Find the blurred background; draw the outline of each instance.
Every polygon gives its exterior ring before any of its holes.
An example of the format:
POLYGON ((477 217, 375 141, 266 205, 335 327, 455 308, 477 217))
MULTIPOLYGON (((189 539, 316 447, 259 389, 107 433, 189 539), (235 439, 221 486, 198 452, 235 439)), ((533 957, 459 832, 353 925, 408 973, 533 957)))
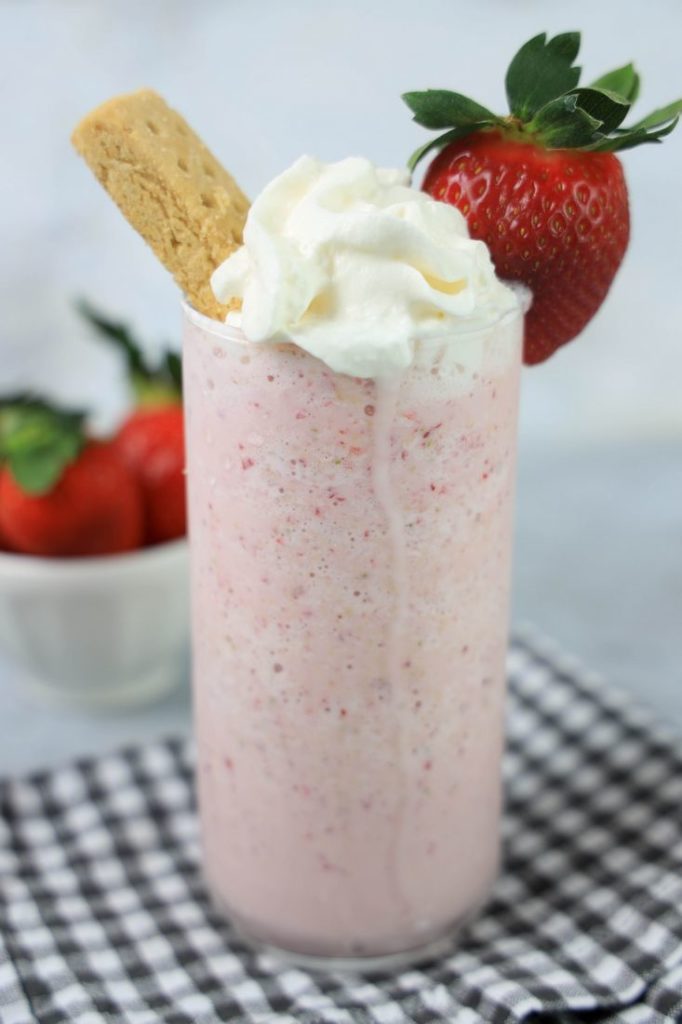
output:
MULTIPOLYGON (((383 165, 400 166, 424 136, 399 99, 402 91, 430 86, 455 88, 500 111, 504 109, 503 72, 520 43, 540 31, 582 30, 585 81, 634 58, 643 77, 640 116, 682 94, 679 54, 682 14, 680 0, 654 0, 646 5, 574 0, 571 6, 539 0, 325 0, 44 0, 0 1, 0 92, 3 104, 3 143, 0 152, 1 237, 0 262, 0 390, 29 385, 98 409, 104 421, 121 411, 125 393, 119 360, 104 346, 93 345, 72 307, 75 296, 86 296, 109 314, 130 321, 151 346, 179 339, 177 289, 71 150, 69 133, 85 111, 113 94, 149 84, 181 110, 251 196, 304 151, 328 160, 360 153, 383 165)), ((659 147, 647 146, 623 155, 631 196, 633 229, 630 249, 605 306, 578 342, 524 375, 514 619, 531 620, 612 681, 650 699, 665 716, 682 719, 679 624, 682 610, 682 214, 682 127, 659 147)), ((5 679, 0 668, 0 695, 13 715, 23 714, 22 696, 2 697, 5 679)))

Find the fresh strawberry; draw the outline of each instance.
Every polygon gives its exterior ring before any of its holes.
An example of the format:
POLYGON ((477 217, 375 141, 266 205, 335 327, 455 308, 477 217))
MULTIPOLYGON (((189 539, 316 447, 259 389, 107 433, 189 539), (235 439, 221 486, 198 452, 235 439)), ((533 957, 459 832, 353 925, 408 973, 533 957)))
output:
POLYGON ((187 526, 184 466, 185 462, 183 416, 181 401, 181 367, 178 355, 167 350, 158 366, 150 365, 137 342, 125 325, 111 321, 86 304, 81 302, 80 310, 89 322, 104 337, 115 344, 125 356, 137 407, 125 420, 114 439, 116 449, 136 476, 142 489, 145 512, 145 542, 149 544, 163 543, 185 535, 187 526))
POLYGON ((5 552, 10 550, 10 546, 8 541, 2 530, 2 516, 0 512, 0 552, 5 552))
POLYGON ((134 476, 111 444, 88 440, 83 429, 83 414, 61 411, 39 400, 20 396, 0 402, 0 530, 10 548, 16 552, 41 556, 68 557, 114 554, 132 550, 141 545, 143 529, 142 496, 134 476))
POLYGON ((466 217, 471 235, 486 242, 500 278, 521 282, 532 291, 532 305, 525 319, 524 361, 529 364, 541 362, 580 332, 601 306, 624 255, 629 239, 628 195, 621 164, 615 153, 646 142, 657 142, 675 128, 682 105, 679 99, 626 129, 621 126, 639 92, 640 78, 631 63, 606 74, 587 87, 578 87, 581 68, 574 65, 580 46, 580 33, 566 33, 548 40, 545 33, 532 38, 513 58, 505 79, 511 115, 500 117, 463 95, 443 90, 406 93, 403 98, 419 124, 430 129, 449 129, 416 151, 409 162, 412 169, 432 149, 441 150, 428 168, 422 188, 435 198, 456 205, 466 217))
POLYGON ((177 404, 138 409, 127 418, 114 439, 116 449, 137 477, 142 487, 145 503, 145 531, 148 543, 162 543, 182 536, 186 533, 185 462, 183 416, 182 407, 177 404))

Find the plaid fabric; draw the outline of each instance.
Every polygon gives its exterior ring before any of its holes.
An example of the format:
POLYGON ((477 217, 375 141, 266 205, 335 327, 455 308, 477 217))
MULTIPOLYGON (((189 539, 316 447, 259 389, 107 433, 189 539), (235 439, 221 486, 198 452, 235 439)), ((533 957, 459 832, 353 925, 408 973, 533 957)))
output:
POLYGON ((445 1021, 459 1024, 516 1022, 532 1015, 535 1022, 647 1024, 682 1019, 682 759, 679 746, 652 727, 643 715, 535 641, 517 641, 510 652, 510 741, 507 762, 506 869, 486 914, 470 927, 453 955, 401 973, 353 977, 281 967, 268 955, 248 951, 209 903, 199 874, 189 746, 183 741, 159 743, 0 785, 0 1021, 4 1024, 212 1024, 223 1021, 391 1024, 445 1021))

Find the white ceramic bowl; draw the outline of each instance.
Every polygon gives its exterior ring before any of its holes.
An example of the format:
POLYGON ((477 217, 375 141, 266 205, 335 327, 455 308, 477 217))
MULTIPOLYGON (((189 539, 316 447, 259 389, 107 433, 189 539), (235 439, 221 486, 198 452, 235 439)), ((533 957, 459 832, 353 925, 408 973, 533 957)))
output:
POLYGON ((127 706, 148 701, 176 685, 186 672, 189 631, 188 542, 184 539, 123 555, 77 559, 51 559, 0 553, 0 657, 9 663, 19 682, 25 682, 62 701, 101 706, 127 706))

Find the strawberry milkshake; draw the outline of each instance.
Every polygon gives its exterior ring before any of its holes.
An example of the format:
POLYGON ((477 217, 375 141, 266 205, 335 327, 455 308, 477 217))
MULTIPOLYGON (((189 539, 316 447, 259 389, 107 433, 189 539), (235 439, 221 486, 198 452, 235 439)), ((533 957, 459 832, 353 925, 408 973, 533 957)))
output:
POLYGON ((523 322, 517 297, 496 279, 485 244, 470 239, 460 212, 408 187, 402 172, 378 170, 360 158, 327 165, 304 157, 266 188, 249 211, 242 247, 214 273, 213 286, 218 301, 243 300, 224 325, 185 307, 184 351, 192 570, 194 683, 199 796, 206 876, 214 896, 246 936, 296 955, 300 963, 321 957, 360 963, 390 962, 433 948, 482 905, 496 876, 499 849, 500 779, 518 382, 523 322))
POLYGON ((580 32, 534 35, 514 55, 504 80, 510 112, 500 116, 459 92, 431 89, 403 94, 416 122, 438 134, 415 150, 410 167, 432 154, 421 192, 410 187, 407 173, 379 169, 358 157, 327 165, 304 156, 270 184, 249 208, 245 194, 179 114, 149 88, 111 99, 85 116, 72 135, 75 146, 133 226, 142 234, 185 293, 184 344, 198 786, 206 875, 214 895, 246 937, 305 963, 387 966, 433 952, 484 902, 497 870, 503 702, 519 362, 541 363, 580 332, 603 303, 629 243, 628 193, 618 153, 668 136, 682 113, 681 98, 624 127, 641 85, 631 62, 578 89, 580 32), (524 331, 519 297, 496 278, 495 269, 534 295, 524 331))

